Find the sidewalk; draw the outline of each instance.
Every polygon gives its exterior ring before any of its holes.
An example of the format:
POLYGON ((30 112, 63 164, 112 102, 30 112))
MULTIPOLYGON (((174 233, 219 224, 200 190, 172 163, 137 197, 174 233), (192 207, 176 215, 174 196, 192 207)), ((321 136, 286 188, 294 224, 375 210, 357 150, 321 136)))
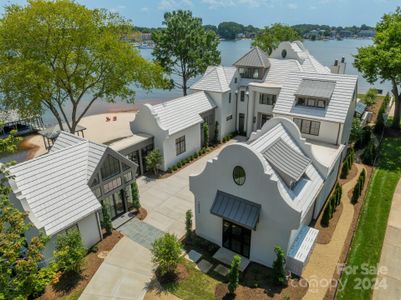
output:
POLYGON ((379 271, 377 277, 377 283, 380 283, 386 287, 374 289, 372 299, 375 300, 383 300, 392 299, 397 300, 401 299, 401 179, 397 185, 396 189, 394 193, 385 236, 381 254, 381 257, 379 265, 379 271))
POLYGON ((359 173, 351 180, 342 186, 342 196, 341 201, 343 206, 343 210, 339 219, 331 240, 328 244, 316 244, 309 261, 302 275, 309 283, 309 289, 303 299, 306 300, 319 300, 323 299, 328 289, 328 285, 331 281, 338 262, 353 219, 354 211, 354 207, 350 202, 348 195, 349 191, 354 188, 357 180, 362 169, 361 165, 356 164, 359 173))

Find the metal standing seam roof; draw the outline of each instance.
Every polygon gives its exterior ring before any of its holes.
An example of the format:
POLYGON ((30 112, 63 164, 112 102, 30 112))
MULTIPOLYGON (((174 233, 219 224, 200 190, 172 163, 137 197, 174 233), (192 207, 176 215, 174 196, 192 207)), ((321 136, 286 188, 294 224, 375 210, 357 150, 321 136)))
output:
POLYGON ((330 99, 334 91, 336 85, 336 81, 319 80, 311 79, 307 79, 303 78, 301 82, 296 93, 296 95, 300 96, 313 97, 319 98, 330 99))
POLYGON ((215 92, 226 92, 231 90, 230 85, 234 76, 236 72, 236 68, 234 67, 213 66, 208 68, 207 70, 200 80, 198 80, 195 84, 191 86, 191 89, 196 90, 201 90, 215 92))
POLYGON ((340 123, 344 123, 352 102, 357 83, 357 76, 352 75, 336 74, 308 73, 306 72, 294 72, 289 74, 281 90, 274 108, 273 111, 274 114, 280 114, 296 116, 340 123), (336 82, 335 87, 330 100, 325 109, 300 106, 295 105, 295 96, 300 85, 303 79, 314 80, 329 81, 336 82))
POLYGON ((262 50, 258 47, 254 47, 256 48, 253 48, 247 53, 235 62, 233 65, 239 67, 243 66, 244 67, 266 68, 270 68, 270 62, 267 54, 262 50))
POLYGON ((279 138, 266 149, 263 153, 263 155, 269 162, 279 173, 283 173, 290 178, 293 182, 297 182, 305 173, 307 168, 311 162, 311 159, 296 151, 281 138, 279 138))
POLYGON ((254 231, 259 220, 261 205, 244 199, 234 195, 223 192, 218 189, 215 199, 211 208, 211 213, 215 215, 238 224, 254 231))
POLYGON ((201 113, 206 112, 216 107, 216 105, 210 96, 205 91, 201 91, 192 94, 152 106, 152 109, 162 128, 168 130, 170 135, 185 129, 196 124, 204 122, 200 115, 201 113))

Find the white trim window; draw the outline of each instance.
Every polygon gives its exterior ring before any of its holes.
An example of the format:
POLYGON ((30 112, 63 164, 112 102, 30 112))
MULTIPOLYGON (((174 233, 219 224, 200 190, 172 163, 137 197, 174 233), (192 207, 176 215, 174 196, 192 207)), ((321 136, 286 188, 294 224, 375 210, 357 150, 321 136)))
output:
POLYGON ((261 93, 259 96, 259 104, 264 105, 275 105, 276 101, 276 95, 268 94, 261 93))
POLYGON ((311 98, 301 97, 297 97, 297 105, 300 106, 313 107, 325 109, 327 105, 326 100, 317 98, 311 98))
POLYGON ((186 151, 185 136, 181 136, 175 140, 176 148, 176 156, 177 156, 185 152, 186 151))
POLYGON ((317 136, 319 135, 320 127, 320 122, 302 119, 298 118, 294 118, 293 120, 296 125, 297 125, 301 132, 301 133, 306 134, 317 136))

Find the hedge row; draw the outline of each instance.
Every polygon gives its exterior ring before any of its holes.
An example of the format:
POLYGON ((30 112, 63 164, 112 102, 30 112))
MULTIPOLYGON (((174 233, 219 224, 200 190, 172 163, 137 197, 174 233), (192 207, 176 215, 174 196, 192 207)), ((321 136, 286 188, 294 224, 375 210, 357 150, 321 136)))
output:
POLYGON ((365 169, 363 169, 359 176, 356 184, 353 190, 351 201, 352 204, 356 204, 362 192, 364 185, 366 177, 366 174, 365 169))
MULTIPOLYGON (((190 156, 180 161, 168 169, 167 172, 171 173, 183 167, 194 160, 203 155, 213 150, 213 148, 205 147, 202 148, 190 156)), ((232 133, 226 136, 222 139, 222 144, 223 143, 227 142, 235 136, 235 133, 232 133)), ((215 146, 219 145, 221 143, 217 143, 215 146)))
POLYGON ((321 224, 326 227, 329 225, 329 222, 333 215, 336 210, 337 206, 341 203, 342 192, 342 188, 338 182, 335 187, 335 189, 330 198, 327 205, 326 206, 322 217, 321 224))
POLYGON ((343 163, 343 164, 340 176, 341 179, 346 179, 352 167, 355 157, 355 153, 353 148, 351 148, 350 147, 349 152, 343 163))

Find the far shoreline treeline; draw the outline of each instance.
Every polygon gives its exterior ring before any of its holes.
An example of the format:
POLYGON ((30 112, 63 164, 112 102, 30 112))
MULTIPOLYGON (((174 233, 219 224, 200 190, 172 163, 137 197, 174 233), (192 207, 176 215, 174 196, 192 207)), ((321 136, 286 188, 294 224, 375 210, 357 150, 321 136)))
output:
MULTIPOLYGON (((312 24, 298 24, 290 26, 305 39, 316 40, 328 39, 359 38, 372 38, 375 34, 375 28, 364 24, 360 26, 335 26, 312 24)), ((244 25, 234 22, 222 22, 218 25, 204 25, 205 29, 213 31, 217 33, 221 39, 228 40, 232 40, 246 38, 254 38, 263 28, 255 27, 251 25, 244 25)), ((138 32, 151 34, 160 28, 144 27, 135 26, 134 30, 138 32)))

